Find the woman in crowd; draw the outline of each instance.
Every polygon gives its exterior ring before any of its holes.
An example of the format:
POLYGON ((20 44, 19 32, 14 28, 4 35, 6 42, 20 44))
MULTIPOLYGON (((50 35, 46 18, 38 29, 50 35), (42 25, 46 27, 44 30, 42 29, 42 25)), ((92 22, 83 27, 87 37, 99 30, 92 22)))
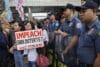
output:
MULTIPOLYGON (((37 66, 36 62, 38 57, 38 52, 40 55, 40 53, 45 54, 45 52, 44 47, 42 51, 39 47, 38 51, 39 50, 37 53, 37 49, 35 48, 32 49, 30 49, 26 50, 28 49, 24 50, 24 57, 27 57, 27 59, 24 58, 25 62, 25 67, 36 67, 37 66), (28 64, 27 61, 26 60, 28 60, 28 64)), ((38 23, 37 26, 38 28, 36 29, 40 29, 44 30, 43 31, 43 34, 44 44, 47 44, 49 40, 48 39, 48 35, 46 31, 46 30, 42 29, 42 28, 42 27, 41 23, 38 23)), ((29 21, 25 21, 24 28, 25 26, 25 30, 33 30, 37 28, 35 28, 35 27, 33 23, 29 21)))
POLYGON ((47 58, 48 48, 47 50, 49 39, 48 34, 46 30, 43 26, 42 22, 38 22, 37 27, 39 28, 37 29, 42 29, 43 35, 44 47, 40 48, 37 49, 38 54, 37 65, 39 67, 48 67, 49 63, 49 59, 47 58))
POLYGON ((44 28, 42 23, 40 22, 39 21, 37 25, 38 29, 42 29, 43 33, 44 46, 43 48, 39 48, 39 52, 44 54, 45 56, 47 53, 47 48, 49 40, 48 33, 46 29, 44 28), (41 49, 42 49, 42 50, 41 51, 41 49))
MULTIPOLYGON (((36 52, 36 48, 31 48, 33 49, 28 49, 24 50, 24 57, 28 57, 27 58, 25 61, 25 66, 23 67, 36 67, 36 62, 38 55, 37 50, 36 52), (27 63, 27 61, 28 61, 28 62, 27 63)), ((24 23, 25 31, 28 30, 26 31, 30 30, 34 30, 35 28, 33 23, 29 21, 25 21, 24 23)))

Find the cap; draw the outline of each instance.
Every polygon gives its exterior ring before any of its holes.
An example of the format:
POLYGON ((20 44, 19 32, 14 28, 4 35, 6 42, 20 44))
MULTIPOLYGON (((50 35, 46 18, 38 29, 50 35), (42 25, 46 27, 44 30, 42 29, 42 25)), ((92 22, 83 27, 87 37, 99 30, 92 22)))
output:
POLYGON ((94 2, 92 0, 88 0, 81 6, 77 6, 74 8, 78 11, 80 11, 82 9, 98 9, 98 5, 94 2))

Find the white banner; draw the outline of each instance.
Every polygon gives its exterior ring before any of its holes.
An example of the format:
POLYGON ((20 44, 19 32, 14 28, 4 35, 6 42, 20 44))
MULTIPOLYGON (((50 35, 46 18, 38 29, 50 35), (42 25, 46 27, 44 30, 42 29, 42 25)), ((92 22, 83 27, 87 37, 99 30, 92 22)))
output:
POLYGON ((15 34, 17 47, 17 50, 23 50, 28 49, 37 48, 44 47, 43 33, 41 29, 37 29, 39 30, 34 30, 26 31, 16 32, 15 34))

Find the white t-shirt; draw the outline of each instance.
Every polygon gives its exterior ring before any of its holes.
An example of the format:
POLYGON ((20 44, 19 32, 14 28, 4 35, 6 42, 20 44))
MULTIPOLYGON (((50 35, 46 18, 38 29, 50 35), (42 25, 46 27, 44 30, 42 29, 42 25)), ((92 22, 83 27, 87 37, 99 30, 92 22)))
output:
POLYGON ((31 49, 30 48, 28 55, 28 60, 30 61, 34 61, 35 62, 37 58, 38 54, 35 48, 31 49))
POLYGON ((24 55, 28 55, 28 61, 32 61, 35 62, 37 58, 38 54, 36 50, 36 48, 32 48, 34 49, 31 49, 27 50, 29 49, 24 50, 24 55))
MULTIPOLYGON (((35 62, 37 58, 38 54, 36 50, 36 48, 32 48, 34 49, 28 49, 30 50, 26 49, 28 50, 24 50, 24 55, 28 55, 28 61, 30 61, 35 62)), ((43 30, 43 37, 44 41, 48 41, 47 42, 49 41, 48 34, 46 30, 43 30)))

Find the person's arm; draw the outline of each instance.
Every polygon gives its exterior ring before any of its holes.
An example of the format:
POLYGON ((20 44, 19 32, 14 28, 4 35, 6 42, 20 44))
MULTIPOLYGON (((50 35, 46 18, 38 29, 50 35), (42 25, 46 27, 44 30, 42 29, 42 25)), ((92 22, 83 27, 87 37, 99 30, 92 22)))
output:
POLYGON ((94 63, 94 67, 100 67, 100 30, 97 34, 96 39, 95 37, 95 41, 94 48, 95 46, 96 57, 94 63))
POLYGON ((5 17, 0 17, 2 24, 3 30, 7 32, 8 33, 9 33, 10 25, 7 21, 5 17))
POLYGON ((15 43, 9 50, 10 53, 13 53, 13 50, 16 49, 17 49, 17 45, 15 43))
POLYGON ((97 55, 94 63, 94 67, 100 67, 100 53, 97 53, 97 55))
POLYGON ((0 18, 2 22, 5 26, 7 28, 11 27, 10 26, 10 24, 8 22, 5 17, 0 17, 0 18))
POLYGON ((71 49, 75 46, 78 40, 78 36, 73 36, 70 43, 69 44, 65 49, 63 52, 63 54, 65 54, 71 49))
POLYGON ((73 34, 72 38, 70 42, 63 52, 64 55, 66 53, 75 46, 78 41, 79 37, 79 35, 81 31, 80 28, 81 30, 81 23, 77 23, 75 27, 73 29, 73 34))
POLYGON ((68 36, 69 34, 65 32, 63 32, 60 30, 58 30, 58 33, 64 37, 68 36))

